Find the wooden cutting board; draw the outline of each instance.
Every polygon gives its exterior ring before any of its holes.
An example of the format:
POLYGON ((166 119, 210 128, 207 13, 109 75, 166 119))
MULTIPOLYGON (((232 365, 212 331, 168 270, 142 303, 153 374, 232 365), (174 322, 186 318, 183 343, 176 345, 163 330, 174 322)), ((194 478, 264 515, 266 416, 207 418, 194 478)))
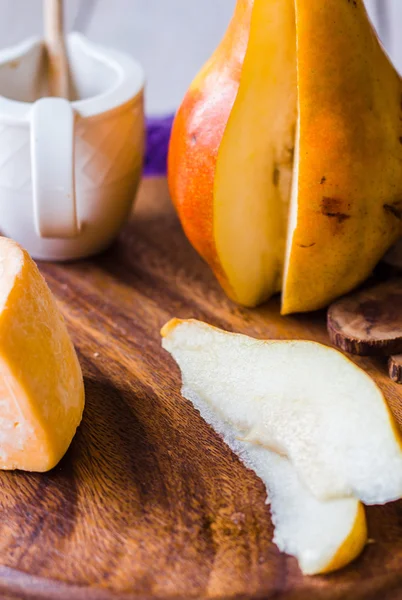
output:
MULTIPOLYGON (((327 342, 324 314, 280 318, 276 300, 257 310, 242 309, 226 299, 209 271, 186 241, 172 208, 164 180, 149 180, 143 184, 134 217, 113 248, 98 258, 68 265, 42 264, 41 269, 59 301, 79 353, 85 376, 87 402, 83 421, 69 451, 58 467, 48 474, 0 473, 1 496, 0 543, 0 598, 80 600, 151 599, 205 599, 368 600, 402 599, 402 503, 367 509, 371 541, 361 558, 344 571, 327 577, 302 578, 295 560, 280 554, 272 542, 272 526, 263 486, 253 473, 247 471, 179 393, 180 381, 178 369, 160 346, 159 328, 172 316, 195 317, 224 328, 263 338, 304 338, 327 342)), ((381 385, 402 426, 402 389, 388 379, 385 362, 371 359, 356 359, 381 385)))

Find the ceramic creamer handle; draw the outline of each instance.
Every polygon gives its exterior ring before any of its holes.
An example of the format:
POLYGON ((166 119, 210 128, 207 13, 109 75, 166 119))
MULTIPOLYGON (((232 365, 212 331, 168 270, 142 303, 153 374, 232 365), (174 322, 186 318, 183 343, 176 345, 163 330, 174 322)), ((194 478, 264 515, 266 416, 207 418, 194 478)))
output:
POLYGON ((32 177, 35 229, 41 238, 72 238, 77 236, 80 230, 77 215, 74 168, 74 139, 75 117, 74 111, 69 101, 59 98, 43 98, 34 103, 31 115, 31 145, 32 177))

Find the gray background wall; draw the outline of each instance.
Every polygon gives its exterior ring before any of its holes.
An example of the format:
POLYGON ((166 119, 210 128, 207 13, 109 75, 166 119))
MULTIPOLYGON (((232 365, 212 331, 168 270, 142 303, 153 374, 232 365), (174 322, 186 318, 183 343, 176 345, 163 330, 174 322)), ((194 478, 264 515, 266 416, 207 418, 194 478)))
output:
MULTIPOLYGON (((114 46, 131 53, 141 61, 147 74, 147 109, 149 113, 161 114, 173 111, 180 101, 192 78, 217 44, 226 27, 236 0, 65 0, 67 29, 79 29, 94 41, 114 46)), ((42 0, 0 0, 0 47, 14 43, 42 29, 41 14, 42 0)), ((373 19, 380 28, 383 35, 388 31, 387 39, 383 39, 398 68, 402 73, 402 0, 366 0, 369 11, 373 19)))

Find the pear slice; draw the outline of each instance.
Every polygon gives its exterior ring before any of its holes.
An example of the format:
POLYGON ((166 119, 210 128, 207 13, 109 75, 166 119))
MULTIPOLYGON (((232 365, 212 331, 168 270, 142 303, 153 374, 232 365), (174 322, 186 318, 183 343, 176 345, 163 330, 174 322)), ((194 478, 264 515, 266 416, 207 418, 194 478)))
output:
POLYGON ((298 132, 296 142, 294 175, 289 224, 282 304, 282 314, 315 310, 326 306, 336 298, 348 292, 368 277, 375 265, 402 234, 402 81, 379 43, 366 11, 363 0, 295 0, 296 16, 298 90, 298 132))
MULTIPOLYGON (((201 415, 224 439, 229 446, 241 459, 243 463, 261 478, 267 489, 272 518, 275 529, 273 541, 281 551, 296 557, 303 574, 312 575, 340 569, 358 556, 366 543, 367 533, 365 514, 363 506, 354 498, 337 499, 325 501, 317 500, 300 480, 294 467, 288 459, 261 446, 255 445, 243 440, 241 430, 212 406, 209 402, 195 391, 191 385, 183 385, 182 395, 192 402, 201 415)), ((164 341, 164 346, 169 345, 169 331, 165 332, 167 336, 164 341)))
POLYGON ((382 504, 402 497, 402 451, 401 438, 381 391, 369 376, 338 351, 315 342, 301 341, 264 341, 222 331, 197 321, 172 320, 162 331, 164 348, 172 354, 182 371, 184 395, 188 396, 187 390, 191 390, 240 433, 243 440, 258 444, 287 456, 303 481, 314 495, 321 500, 352 496, 367 504, 382 504))
POLYGON ((228 283, 225 288, 235 301, 248 306, 255 306, 281 290, 286 240, 286 225, 292 178, 294 145, 297 114, 296 45, 294 0, 254 0, 248 46, 243 66, 238 93, 221 142, 217 159, 214 185, 213 218, 214 237, 217 255, 228 283))

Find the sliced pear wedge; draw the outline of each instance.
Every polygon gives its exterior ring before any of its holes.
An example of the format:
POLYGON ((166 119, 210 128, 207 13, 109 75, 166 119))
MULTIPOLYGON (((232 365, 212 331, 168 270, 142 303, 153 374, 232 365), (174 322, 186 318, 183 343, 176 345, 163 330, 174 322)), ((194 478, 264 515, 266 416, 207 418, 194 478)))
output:
MULTIPOLYGON (((275 529, 273 541, 281 551, 296 557, 303 573, 307 575, 321 574, 342 568, 360 554, 367 540, 367 528, 363 505, 353 498, 346 498, 323 501, 317 500, 300 480, 294 467, 288 459, 266 448, 245 441, 242 437, 243 431, 233 420, 229 419, 202 394, 184 375, 186 368, 183 372, 183 396, 192 402, 201 415, 224 439, 229 446, 241 459, 243 463, 261 478, 267 489, 272 518, 275 529)), ((163 343, 164 347, 171 351, 171 336, 179 322, 174 322, 165 327, 162 334, 166 336, 163 343)), ((173 356, 177 355, 177 345, 175 345, 173 356)), ((190 332, 195 323, 190 321, 190 332)))
POLYGON ((220 145, 216 165, 213 210, 213 228, 217 256, 228 281, 228 293, 240 304, 255 306, 281 290, 286 241, 286 225, 292 180, 297 108, 296 33, 294 0, 254 0, 249 39, 237 96, 220 145))
POLYGON ((296 12, 298 113, 298 132, 295 151, 295 166, 288 232, 282 301, 282 314, 310 311, 325 307, 335 299, 349 292, 368 277, 377 263, 402 234, 402 146, 401 142, 402 94, 402 81, 378 40, 362 0, 294 0, 296 12))
POLYGON ((171 353, 182 371, 184 396, 188 398, 189 390, 205 402, 228 423, 237 430, 244 440, 278 452, 289 458, 302 480, 316 498, 326 500, 352 496, 367 504, 382 504, 402 497, 402 451, 401 438, 381 391, 369 376, 338 351, 315 342, 297 341, 264 341, 222 331, 200 322, 173 320, 162 329, 163 347, 171 353))

